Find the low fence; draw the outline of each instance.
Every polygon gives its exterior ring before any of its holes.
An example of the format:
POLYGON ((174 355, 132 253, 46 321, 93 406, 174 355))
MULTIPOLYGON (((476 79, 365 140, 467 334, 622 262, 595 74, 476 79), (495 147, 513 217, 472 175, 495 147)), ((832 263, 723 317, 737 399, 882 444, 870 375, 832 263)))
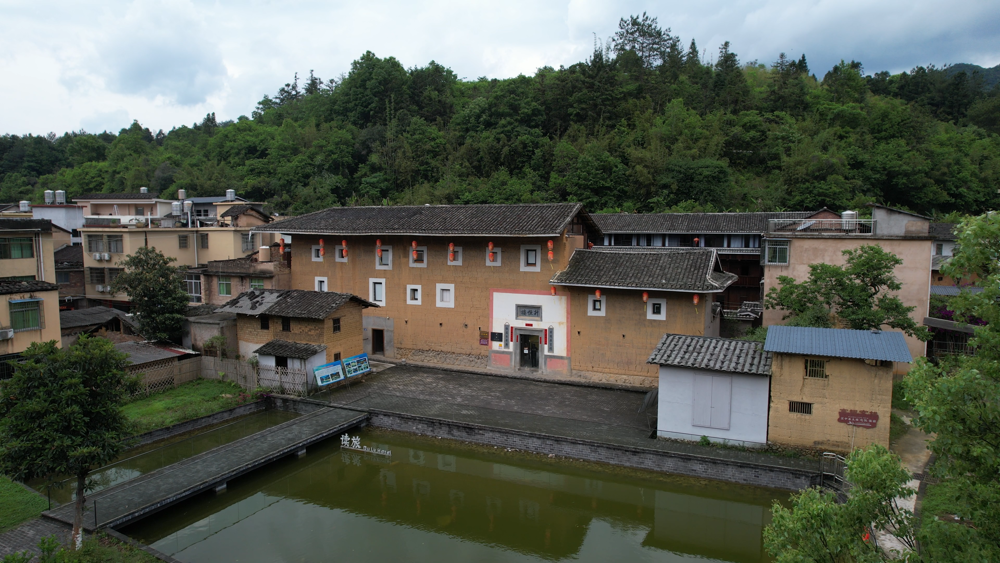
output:
POLYGON ((167 390, 196 379, 202 375, 201 357, 196 357, 178 361, 172 360, 163 360, 159 362, 144 365, 130 369, 131 374, 141 374, 140 388, 129 398, 134 400, 167 390))
POLYGON ((140 388, 131 396, 132 400, 141 398, 170 389, 199 378, 220 380, 234 383, 249 392, 262 388, 281 394, 297 396, 306 396, 315 390, 315 383, 306 371, 272 366, 263 366, 239 360, 206 356, 201 356, 178 361, 167 360, 130 369, 131 373, 141 375, 140 388))

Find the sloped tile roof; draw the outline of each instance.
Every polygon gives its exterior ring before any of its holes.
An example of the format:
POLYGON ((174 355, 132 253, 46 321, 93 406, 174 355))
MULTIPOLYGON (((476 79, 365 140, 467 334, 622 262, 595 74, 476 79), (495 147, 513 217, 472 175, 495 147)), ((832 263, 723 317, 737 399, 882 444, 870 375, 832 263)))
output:
POLYGON ((638 247, 596 247, 589 250, 580 249, 575 251, 566 269, 555 274, 549 283, 553 285, 604 288, 677 291, 697 293, 720 293, 738 279, 736 275, 722 271, 715 248, 685 248, 681 249, 638 247))
POLYGON ((580 203, 559 203, 555 204, 464 205, 348 207, 332 208, 275 222, 268 225, 253 228, 256 232, 306 233, 342 235, 385 235, 389 234, 499 236, 559 236, 577 214, 596 229, 580 203))
POLYGON ((287 290, 259 289, 245 292, 215 310, 219 313, 232 313, 258 316, 262 314, 295 318, 324 319, 349 301, 354 301, 365 307, 378 307, 378 305, 348 293, 308 291, 304 290, 287 290))
POLYGON ((210 275, 226 275, 249 276, 264 278, 274 277, 273 271, 267 270, 258 266, 259 263, 252 261, 250 256, 246 257, 234 259, 209 261, 205 267, 199 269, 202 273, 210 275))
POLYGON ((957 240, 957 236, 953 230, 958 226, 952 223, 931 223, 929 226, 929 234, 936 240, 941 240, 952 241, 957 240))
POLYGON ((666 334, 649 357, 648 363, 670 366, 759 375, 770 375, 772 355, 764 350, 762 343, 721 338, 666 334))
POLYGON ((56 269, 83 268, 83 248, 80 244, 75 246, 67 245, 57 250, 53 253, 54 261, 56 269))
POLYGON ((769 352, 819 356, 902 362, 912 362, 912 358, 902 333, 893 331, 881 331, 795 327, 773 325, 768 328, 764 349, 769 352))
POLYGON ((197 352, 177 347, 156 345, 149 342, 133 341, 115 343, 116 350, 128 354, 128 360, 132 365, 141 364, 162 360, 174 358, 188 354, 197 354, 197 352))
POLYGON ((223 217, 236 217, 248 212, 252 212, 265 219, 271 219, 268 216, 253 206, 246 204, 242 204, 238 205, 233 205, 220 215, 223 217))
POLYGON ((307 359, 326 350, 326 346, 285 341, 276 339, 269 342, 260 347, 254 352, 258 355, 279 356, 300 359, 307 359))
POLYGON ((24 293, 42 292, 49 291, 58 291, 59 285, 50 282, 33 280, 29 281, 0 280, 0 295, 6 295, 24 293))
POLYGON ((695 234, 718 233, 741 233, 760 234, 767 231, 768 221, 772 219, 801 219, 809 217, 816 212, 764 212, 742 213, 670 213, 648 214, 591 214, 592 218, 604 234, 695 234))
POLYGON ((100 325, 105 323, 114 318, 117 318, 134 329, 138 328, 136 324, 124 312, 108 307, 101 306, 82 309, 64 311, 60 311, 60 325, 62 329, 100 325))
POLYGON ((52 232, 53 223, 48 219, 19 218, 9 217, 4 217, 0 219, 0 230, 7 231, 29 230, 33 231, 52 232))
POLYGON ((932 255, 932 271, 939 271, 942 266, 951 258, 951 256, 937 255, 932 255))
POLYGON ((159 194, 156 192, 150 192, 148 193, 92 193, 80 195, 73 198, 74 201, 83 200, 100 200, 102 199, 113 200, 136 199, 145 200, 157 198, 159 194))

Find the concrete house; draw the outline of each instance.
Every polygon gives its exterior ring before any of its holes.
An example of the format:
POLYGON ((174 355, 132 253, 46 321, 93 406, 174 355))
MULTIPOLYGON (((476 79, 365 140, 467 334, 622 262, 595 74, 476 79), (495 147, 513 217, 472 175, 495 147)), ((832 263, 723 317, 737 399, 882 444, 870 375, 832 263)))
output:
POLYGON ((58 286, 52 282, 31 280, 27 281, 9 280, 0 280, 0 374, 4 374, 7 369, 4 361, 16 358, 34 342, 61 341, 58 292, 58 286))
POLYGON ((657 436, 694 441, 705 435, 712 441, 751 446, 765 445, 768 440, 768 411, 772 355, 758 342, 672 334, 665 334, 649 358, 648 362, 659 366, 657 436))
POLYGON ((228 260, 214 260, 202 267, 188 270, 187 275, 201 274, 201 294, 198 298, 199 302, 216 305, 222 305, 240 293, 254 289, 290 289, 290 269, 287 263, 281 262, 277 245, 273 248, 266 247, 245 257, 228 260))
POLYGON ((768 431, 769 440, 777 443, 842 451, 847 451, 870 444, 888 446, 894 364, 911 362, 912 358, 903 334, 898 332, 771 326, 763 350, 772 354, 771 398, 768 431))
POLYGON ((234 313, 237 317, 237 334, 240 355, 247 358, 256 355, 261 365, 310 371, 315 367, 363 353, 362 344, 362 311, 376 304, 350 294, 343 293, 296 290, 264 290, 247 291, 217 309, 217 313, 234 313))

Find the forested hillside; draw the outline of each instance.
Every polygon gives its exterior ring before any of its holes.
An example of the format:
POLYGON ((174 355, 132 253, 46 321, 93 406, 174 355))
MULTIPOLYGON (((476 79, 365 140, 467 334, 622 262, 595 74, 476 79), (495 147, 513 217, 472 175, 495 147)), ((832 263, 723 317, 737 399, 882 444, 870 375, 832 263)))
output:
POLYGON ((369 51, 352 63, 350 72, 336 80, 296 79, 260 101, 250 118, 218 123, 212 113, 199 124, 154 133, 137 123, 117 133, 0 137, 0 201, 40 200, 43 189, 65 189, 70 197, 89 192, 136 191, 144 185, 168 198, 184 187, 190 196, 221 195, 228 187, 247 198, 270 202, 277 213, 298 214, 334 205, 579 201, 590 211, 745 210, 845 209, 876 201, 925 213, 978 212, 998 206, 1000 183, 1000 99, 997 88, 987 89, 980 74, 921 67, 896 75, 881 72, 868 76, 859 62, 843 62, 830 70, 810 69, 806 57, 777 56, 775 62, 740 61, 727 43, 709 56, 644 15, 621 20, 619 32, 587 60, 566 68, 541 68, 532 76, 464 81, 440 63, 406 69, 394 57, 380 58, 369 51))

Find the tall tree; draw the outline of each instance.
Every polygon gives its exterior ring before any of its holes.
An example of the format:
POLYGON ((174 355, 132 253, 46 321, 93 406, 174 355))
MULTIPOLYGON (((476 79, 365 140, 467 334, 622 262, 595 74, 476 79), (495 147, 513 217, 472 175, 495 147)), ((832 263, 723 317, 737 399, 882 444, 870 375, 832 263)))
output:
MULTIPOLYGON (((175 341, 179 338, 189 298, 182 288, 183 278, 180 270, 170 264, 177 259, 167 257, 153 247, 140 247, 135 253, 127 256, 120 264, 125 270, 112 281, 112 293, 127 293, 139 323, 140 329, 144 337, 150 340, 170 340, 175 341)), ((200 244, 197 240, 193 244, 200 244)))
POLYGON ((642 62, 643 66, 648 69, 656 68, 667 60, 668 54, 676 50, 680 39, 670 35, 670 28, 662 29, 658 24, 657 17, 649 17, 645 12, 640 16, 633 15, 628 18, 620 18, 619 29, 612 38, 612 43, 615 54, 620 55, 629 51, 634 52, 642 62))
POLYGON ((916 307, 904 305, 895 293, 903 287, 892 272, 903 262, 900 258, 876 245, 865 245, 855 249, 847 249, 841 252, 846 258, 846 264, 842 266, 821 263, 811 264, 809 278, 801 283, 789 276, 778 276, 779 285, 770 289, 766 296, 766 307, 786 310, 784 318, 799 326, 830 327, 837 318, 852 329, 862 330, 877 329, 887 326, 924 340, 930 340, 930 335, 926 328, 918 325, 909 315, 916 307))
POLYGON ((88 476, 91 470, 110 463, 122 452, 131 433, 131 425, 122 412, 123 403, 137 385, 126 369, 129 364, 126 354, 117 352, 109 340, 83 335, 71 348, 64 350, 57 347, 56 342, 34 343, 23 353, 24 361, 16 364, 14 376, 0 385, 0 471, 16 480, 71 475, 77 479, 73 533, 73 543, 78 548, 82 540, 82 528, 88 476))

